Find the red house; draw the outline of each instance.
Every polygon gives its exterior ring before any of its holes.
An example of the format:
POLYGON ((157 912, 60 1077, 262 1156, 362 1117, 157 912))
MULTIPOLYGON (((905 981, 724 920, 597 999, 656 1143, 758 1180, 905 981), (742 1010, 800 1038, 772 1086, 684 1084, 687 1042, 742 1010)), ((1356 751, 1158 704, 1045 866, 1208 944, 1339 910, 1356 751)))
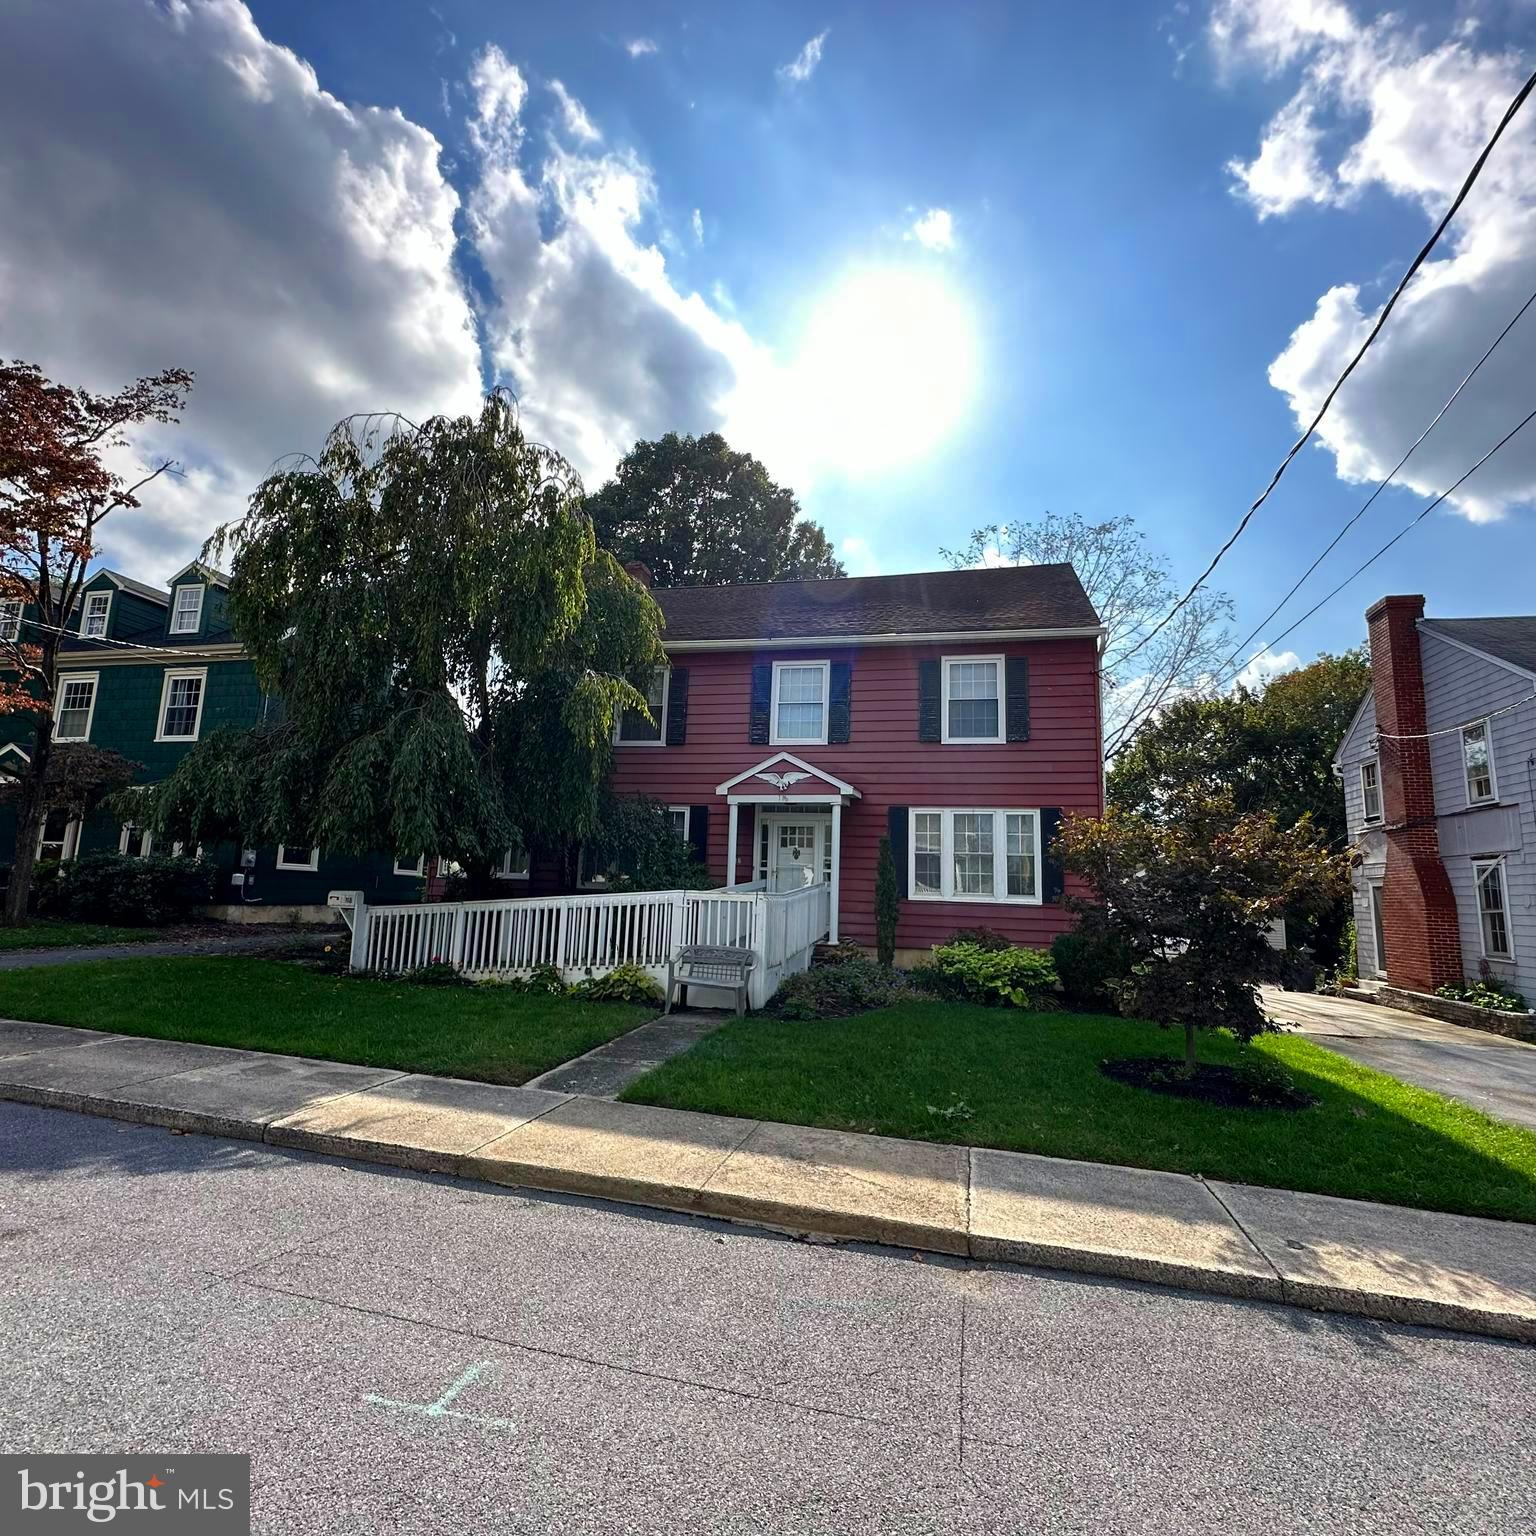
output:
POLYGON ((650 693, 654 722, 632 713, 619 724, 612 783, 618 793, 643 793, 666 805, 720 884, 782 891, 821 881, 830 886, 830 937, 872 946, 878 840, 890 833, 902 895, 897 945, 908 961, 964 926, 986 925, 1025 945, 1044 945, 1067 926, 1061 867, 1046 852, 1063 815, 1102 813, 1103 789, 1098 662, 1103 629, 1072 567, 1060 564, 868 577, 658 590, 670 667, 650 693))

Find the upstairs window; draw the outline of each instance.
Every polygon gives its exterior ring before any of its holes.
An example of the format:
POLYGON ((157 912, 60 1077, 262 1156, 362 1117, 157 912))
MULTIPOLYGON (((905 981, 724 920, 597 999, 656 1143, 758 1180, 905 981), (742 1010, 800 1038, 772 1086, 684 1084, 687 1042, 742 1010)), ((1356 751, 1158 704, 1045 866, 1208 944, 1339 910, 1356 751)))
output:
POLYGON ((645 688, 649 719, 638 710, 627 710, 622 713, 616 727, 615 742, 620 745, 635 745, 658 746, 664 744, 665 738, 668 685, 669 673, 664 667, 652 675, 645 688))
POLYGON ((943 723, 942 742, 947 743, 998 743, 1004 741, 1001 693, 1003 662, 1002 657, 944 658, 943 665, 943 723))
POLYGON ((86 594, 83 607, 80 633, 83 638, 106 637, 111 597, 110 592, 100 591, 86 594))
POLYGON ((0 641, 14 642, 19 639, 24 605, 22 600, 13 599, 0 602, 0 641))
POLYGON ((1502 859, 1474 862, 1473 867, 1476 883, 1483 955, 1488 958, 1510 959, 1512 952, 1502 859))
POLYGON ((913 899, 1038 903, 1041 899, 1040 816, 1036 810, 919 809, 911 814, 910 895, 913 899))
POLYGON ((1481 721, 1463 728, 1462 743, 1467 801, 1471 805, 1493 801, 1496 797, 1496 787, 1491 754, 1488 721, 1481 721))
POLYGON ((1380 823, 1382 816, 1382 804, 1378 762, 1374 760, 1367 760, 1360 765, 1360 781, 1363 811, 1363 819, 1366 824, 1380 823))
POLYGON ((200 627, 204 593, 205 589, 200 583, 176 587, 170 629, 173 634, 196 633, 200 627))
POLYGON ((156 741, 195 741, 198 737, 206 677, 206 670, 191 671, 168 671, 165 675, 162 697, 160 726, 156 741))
POLYGON ((85 741, 89 739, 99 674, 91 673, 64 676, 60 681, 55 711, 55 741, 85 741))
POLYGON ((805 663, 774 663, 770 744, 825 744, 827 740, 827 703, 830 662, 821 661, 805 663))

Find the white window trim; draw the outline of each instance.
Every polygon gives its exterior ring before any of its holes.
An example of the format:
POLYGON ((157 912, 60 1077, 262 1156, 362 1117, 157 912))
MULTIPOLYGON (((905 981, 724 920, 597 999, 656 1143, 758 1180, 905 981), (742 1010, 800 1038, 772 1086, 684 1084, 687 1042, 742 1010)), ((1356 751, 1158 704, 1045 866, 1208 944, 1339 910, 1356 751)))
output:
POLYGON ((1384 819, 1383 811, 1384 807, 1379 759, 1366 759, 1359 764, 1359 779, 1361 795, 1362 819, 1364 825, 1369 826, 1379 825, 1384 819), (1377 809, 1374 815, 1369 811, 1366 789, 1366 768, 1376 769, 1376 783, 1375 788, 1377 804, 1377 809))
POLYGON ((82 605, 79 633, 82 638, 106 638, 110 624, 112 592, 108 590, 85 593, 82 605), (88 626, 91 615, 91 606, 94 601, 102 598, 106 602, 101 614, 102 626, 99 633, 90 632, 88 626))
POLYGON ((908 900, 957 904, 1043 905, 1044 873, 1042 839, 1042 812, 1039 808, 1019 807, 994 808, 971 806, 948 807, 918 806, 910 809, 908 815, 908 900), (953 892, 953 817, 958 814, 992 815, 993 819, 993 893, 989 895, 953 892), (1032 896, 1014 896, 1006 893, 1007 867, 1007 815, 1030 815, 1033 821, 1035 890, 1032 896), (941 889, 937 892, 919 891, 916 886, 916 818, 921 815, 938 815, 941 819, 941 889))
POLYGON ((688 842, 691 828, 691 807, 687 805, 669 805, 665 808, 669 815, 677 812, 682 814, 683 824, 681 835, 683 841, 688 842))
POLYGON ((20 641, 22 620, 24 615, 25 599, 0 600, 0 641, 15 643, 20 641))
POLYGON ((1510 906, 1506 858, 1473 859, 1472 864, 1474 880, 1474 913, 1478 923, 1479 947, 1482 958, 1495 961, 1512 962, 1515 958, 1513 929, 1510 906), (1483 918, 1484 914, 1481 901, 1481 884, 1484 873, 1495 866, 1500 870, 1499 888, 1502 902, 1501 912, 1508 943, 1507 951, 1500 953, 1490 952, 1487 947, 1483 918))
POLYGON ((278 844, 276 851, 276 869, 282 871, 314 872, 318 870, 320 851, 318 846, 302 850, 307 856, 307 861, 303 862, 286 858, 288 844, 278 844))
POLYGON ((501 860, 494 870, 493 878, 500 880, 529 880, 531 876, 531 860, 526 849, 522 850, 528 867, 520 871, 514 871, 510 868, 512 856, 512 850, 508 849, 503 855, 501 860))
POLYGON ((769 744, 785 747, 827 745, 830 708, 830 660, 774 661, 773 666, 770 706, 770 727, 769 744), (783 669, 819 670, 822 676, 821 719, 821 731, 818 737, 784 737, 779 734, 778 721, 781 673, 783 669))
POLYGON ((139 827, 137 823, 128 822, 121 825, 119 844, 119 853, 126 856, 131 833, 138 830, 143 832, 143 842, 138 857, 149 857, 153 851, 153 834, 151 830, 139 827))
MULTIPOLYGON (((77 817, 66 821, 64 836, 61 843, 60 863, 71 861, 78 856, 79 842, 83 826, 83 820, 77 817)), ((37 858, 41 860, 46 831, 46 811, 43 823, 39 828, 37 858)))
POLYGON ((975 745, 1006 744, 1006 659, 1002 654, 990 655, 967 655, 945 656, 941 658, 941 744, 975 745), (950 686, 950 668, 956 663, 996 663, 998 690, 998 731, 994 737, 955 737, 950 734, 949 721, 950 686))
POLYGON ((1470 722, 1461 729, 1463 784, 1467 807, 1495 804, 1499 797, 1494 759, 1493 740, 1490 719, 1486 719, 1470 722), (1487 752, 1490 792, 1489 796, 1473 799, 1471 791, 1470 769, 1466 757, 1466 737, 1468 731, 1481 726, 1487 752))
POLYGON ((397 855, 394 860, 393 867, 393 875, 400 876, 423 877, 425 872, 425 855, 420 855, 414 864, 404 864, 397 855))
POLYGON ((661 668, 662 677, 661 702, 657 715, 658 733, 656 739, 626 739, 622 737, 623 711, 619 712, 614 723, 614 745, 628 748, 649 748, 664 747, 666 743, 670 689, 670 667, 661 668))
POLYGON ((99 672, 71 672, 58 674, 54 711, 55 719, 54 740, 64 742, 84 742, 89 741, 94 719, 94 711, 99 695, 99 672), (86 727, 82 735, 65 737, 58 731, 58 720, 66 685, 72 682, 91 684, 91 698, 87 713, 86 727))
POLYGON ((155 742, 194 742, 199 739, 201 722, 207 695, 207 668, 167 669, 163 679, 155 742), (165 727, 170 691, 173 680, 196 678, 201 681, 193 729, 190 735, 167 735, 165 727))
POLYGON ((205 585, 201 583, 190 583, 177 586, 173 589, 170 617, 170 634, 196 634, 201 627, 202 615, 206 591, 205 585), (180 594, 187 590, 196 590, 199 595, 196 609, 193 613, 193 622, 189 625, 181 625, 180 594))

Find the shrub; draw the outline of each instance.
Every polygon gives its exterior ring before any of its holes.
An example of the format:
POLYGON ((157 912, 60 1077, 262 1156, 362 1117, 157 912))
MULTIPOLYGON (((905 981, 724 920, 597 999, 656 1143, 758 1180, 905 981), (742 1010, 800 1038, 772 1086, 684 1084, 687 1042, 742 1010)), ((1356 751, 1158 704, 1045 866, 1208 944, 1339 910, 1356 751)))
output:
POLYGON ((1496 980, 1483 978, 1463 984, 1446 984, 1436 989, 1436 995, 1448 999, 1466 1002, 1481 1007, 1516 1013, 1530 1012, 1530 1006, 1522 994, 1496 980))
POLYGON ((1049 953, 1042 950, 1012 947, 1005 950, 983 948, 975 943, 949 943, 935 950, 935 968, 945 980, 943 986, 972 1001, 988 1004, 1003 1004, 1023 1008, 1039 1007, 1044 997, 1054 989, 1059 978, 1049 953))
POLYGON ((882 836, 879 842, 875 891, 876 952, 879 963, 888 967, 894 964, 899 913, 899 889, 890 836, 882 836))
POLYGON ((529 994, 564 995, 568 990, 556 966, 545 964, 533 969, 527 977, 509 979, 506 985, 515 990, 529 994))
POLYGON ((767 1011, 785 1019, 798 1020, 844 1017, 886 1006, 907 994, 907 983, 896 973, 863 955, 841 957, 834 963, 816 965, 787 979, 770 1000, 767 1011))
POLYGON ((1072 1007, 1086 1010, 1116 1012, 1118 1008, 1113 985, 1130 977, 1135 955, 1128 941, 1092 914, 1086 912, 1074 931, 1058 935, 1051 945, 1051 954, 1067 1001, 1072 1007))
POLYGON ((434 956, 425 964, 406 971, 401 979, 416 985, 445 987, 473 985, 471 981, 460 973, 452 964, 434 956))
POLYGON ((154 855, 138 858, 101 851, 53 866, 53 873, 37 882, 36 905, 40 914, 128 926, 159 926, 189 916, 194 908, 212 901, 217 872, 215 864, 205 859, 154 855))
POLYGON ((663 1000, 662 989, 640 966, 624 963, 605 975, 588 977, 571 988, 571 994, 588 1000, 630 1003, 660 1004, 663 1000))
POLYGON ((1308 993, 1317 991, 1320 973, 1315 958, 1308 950, 1300 948, 1273 951, 1264 971, 1264 978, 1292 992, 1308 993))
POLYGON ((957 929, 951 934, 946 942, 946 946, 955 945, 969 945, 990 951, 1001 951, 1013 948, 1013 941, 998 931, 982 926, 957 929))
POLYGON ((1250 1104, 1257 1106, 1290 1107, 1305 1099, 1293 1076, 1285 1066, 1271 1057, 1245 1050, 1232 1070, 1234 1082, 1250 1104))

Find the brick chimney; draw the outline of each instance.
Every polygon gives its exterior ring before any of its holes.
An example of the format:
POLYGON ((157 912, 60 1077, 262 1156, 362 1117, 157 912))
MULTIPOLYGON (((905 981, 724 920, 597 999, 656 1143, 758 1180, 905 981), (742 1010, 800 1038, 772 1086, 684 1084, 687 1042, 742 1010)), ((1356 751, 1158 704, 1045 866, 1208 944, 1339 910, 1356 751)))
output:
POLYGON ((642 561, 636 559, 625 562, 624 571, 649 590, 653 588, 654 580, 653 574, 649 567, 642 561))
POLYGON ((1383 902, 1389 984, 1427 993, 1442 984, 1464 980, 1455 898, 1439 851, 1429 747, 1426 740, 1391 740, 1391 736, 1423 734, 1427 729, 1423 674, 1417 622, 1424 615, 1423 595, 1385 596, 1367 610, 1380 771, 1387 852, 1383 902))

